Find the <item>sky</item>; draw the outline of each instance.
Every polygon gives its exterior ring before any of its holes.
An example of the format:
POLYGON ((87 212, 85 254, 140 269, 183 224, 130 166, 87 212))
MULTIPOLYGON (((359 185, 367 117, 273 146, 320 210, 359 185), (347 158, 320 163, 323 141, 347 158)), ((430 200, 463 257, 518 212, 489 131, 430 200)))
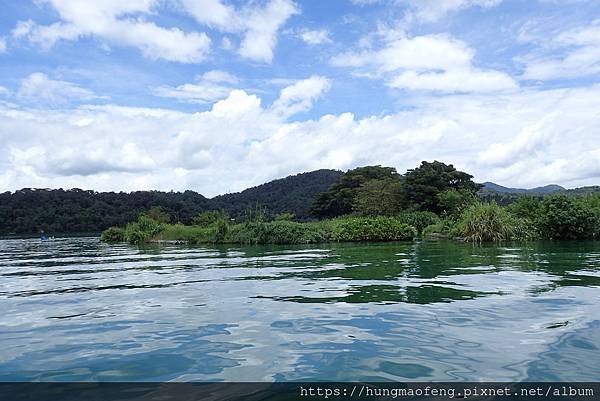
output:
POLYGON ((0 17, 0 192, 26 188, 78 188, 102 191, 162 190, 195 190, 207 196, 233 192, 292 174, 324 168, 345 170, 366 165, 394 166, 400 174, 424 161, 443 161, 473 175, 478 182, 491 181, 511 187, 534 187, 553 183, 569 187, 600 184, 600 2, 596 0, 362 0, 97 0, 24 0, 2 2, 0 17))

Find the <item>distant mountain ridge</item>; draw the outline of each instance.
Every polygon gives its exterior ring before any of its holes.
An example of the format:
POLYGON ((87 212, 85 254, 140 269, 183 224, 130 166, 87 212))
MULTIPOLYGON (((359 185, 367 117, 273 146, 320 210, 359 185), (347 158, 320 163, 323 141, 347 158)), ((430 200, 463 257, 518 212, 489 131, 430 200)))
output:
POLYGON ((484 185, 483 189, 500 193, 525 194, 549 194, 563 191, 567 191, 564 187, 554 184, 529 189, 505 187, 501 185, 491 182, 484 182, 483 185, 484 185))

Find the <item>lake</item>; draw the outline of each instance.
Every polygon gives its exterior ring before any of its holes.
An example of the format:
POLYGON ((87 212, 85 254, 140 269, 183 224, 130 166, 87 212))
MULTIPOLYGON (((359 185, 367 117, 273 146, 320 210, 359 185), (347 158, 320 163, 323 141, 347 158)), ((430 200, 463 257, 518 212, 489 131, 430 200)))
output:
POLYGON ((39 239, 0 240, 0 381, 279 381, 300 380, 369 381, 597 381, 600 377, 600 242, 545 242, 481 247, 447 241, 368 244, 329 244, 306 246, 170 246, 139 248, 134 246, 101 244, 96 237, 58 239, 42 243, 39 239))

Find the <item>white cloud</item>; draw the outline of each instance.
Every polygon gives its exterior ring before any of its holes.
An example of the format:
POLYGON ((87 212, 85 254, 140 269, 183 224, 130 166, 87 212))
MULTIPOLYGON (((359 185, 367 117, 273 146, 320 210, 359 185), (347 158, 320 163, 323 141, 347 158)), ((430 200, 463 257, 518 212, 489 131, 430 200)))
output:
POLYGON ((549 80, 563 78, 577 78, 600 73, 600 19, 587 26, 581 27, 559 33, 549 40, 546 36, 543 42, 539 42, 536 37, 521 36, 522 40, 535 41, 542 46, 528 56, 516 58, 525 64, 524 79, 549 80))
POLYGON ((330 43, 332 42, 329 36, 329 32, 326 30, 308 30, 300 33, 300 38, 308 44, 312 45, 316 45, 326 43, 330 43))
POLYGON ((201 79, 206 81, 213 82, 223 82, 231 84, 235 84, 238 82, 238 78, 231 74, 224 71, 218 70, 212 70, 205 73, 201 76, 201 79))
POLYGON ((210 40, 205 33, 191 32, 187 33, 177 28, 164 28, 144 19, 143 16, 152 14, 154 7, 158 4, 158 0, 141 0, 125 1, 111 0, 92 2, 83 2, 76 0, 42 0, 41 2, 50 4, 60 15, 62 21, 47 25, 39 25, 32 21, 19 21, 13 31, 14 38, 24 38, 45 48, 52 47, 58 40, 75 40, 87 36, 94 36, 109 43, 121 46, 132 46, 140 49, 145 56, 152 59, 161 59, 186 63, 198 62, 203 60, 210 47, 210 40))
POLYGON ((413 15, 419 20, 427 22, 435 22, 448 13, 454 11, 473 7, 490 8, 500 4, 503 0, 398 0, 398 3, 408 5, 412 11, 413 15))
POLYGON ((236 77, 226 72, 218 70, 211 70, 196 78, 196 82, 180 85, 176 87, 164 86, 159 87, 154 90, 154 94, 161 97, 173 98, 182 101, 193 103, 203 103, 212 102, 227 97, 232 89, 230 85, 239 82, 236 77))
POLYGON ((244 7, 236 8, 230 5, 225 4, 220 0, 181 0, 185 8, 198 22, 225 32, 242 34, 243 38, 238 51, 242 57, 268 63, 272 61, 274 49, 277 43, 277 35, 279 30, 291 16, 300 13, 297 5, 291 0, 270 0, 265 6, 258 6, 254 4, 244 7))
POLYGON ((474 52, 463 42, 452 38, 446 35, 426 35, 409 38, 401 37, 385 40, 382 47, 376 50, 370 49, 357 52, 342 53, 334 57, 331 62, 334 66, 347 67, 358 69, 358 73, 385 79, 388 86, 402 89, 453 92, 487 92, 514 89, 518 86, 513 79, 505 73, 493 70, 477 68, 473 64, 474 52))
POLYGON ((6 41, 3 37, 0 37, 0 54, 5 52, 7 48, 6 41))
POLYGON ((8 89, 2 86, 0 86, 0 96, 9 96, 11 93, 12 92, 8 89))
POLYGON ((19 88, 17 92, 17 97, 21 99, 35 102, 58 103, 65 103, 71 100, 88 101, 93 99, 100 98, 91 91, 69 82, 60 80, 55 80, 50 78, 44 73, 37 72, 31 74, 22 80, 19 88))
POLYGON ((474 174, 479 181, 492 180, 504 185, 529 187, 551 183, 567 185, 595 184, 600 178, 600 86, 566 90, 523 90, 519 92, 415 98, 414 109, 386 115, 357 118, 352 114, 325 115, 315 120, 288 121, 282 108, 305 108, 327 86, 320 77, 312 77, 282 90, 279 100, 269 107, 262 107, 260 97, 236 89, 206 112, 186 113, 172 110, 124 107, 110 105, 81 107, 68 111, 11 108, 0 105, 0 159, 5 163, 0 177, 0 191, 26 187, 76 187, 100 190, 169 189, 179 190, 192 189, 208 195, 238 190, 290 174, 322 168, 346 169, 369 164, 391 165, 402 171, 414 167, 422 160, 443 160, 474 174))
POLYGON ((283 88, 279 97, 273 104, 272 109, 277 115, 289 116, 298 113, 310 110, 314 101, 324 93, 330 89, 331 85, 330 81, 326 78, 321 76, 313 76, 305 80, 301 80, 290 86, 283 88))

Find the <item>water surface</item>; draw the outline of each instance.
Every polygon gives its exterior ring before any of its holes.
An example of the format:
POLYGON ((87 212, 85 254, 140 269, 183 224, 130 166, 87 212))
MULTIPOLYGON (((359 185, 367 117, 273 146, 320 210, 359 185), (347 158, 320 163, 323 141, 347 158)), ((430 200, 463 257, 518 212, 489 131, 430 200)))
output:
POLYGON ((73 238, 42 242, 35 240, 0 240, 0 381, 276 381, 299 380, 380 381, 492 381, 599 381, 600 373, 600 243, 589 242, 549 242, 480 247, 443 241, 373 244, 335 244, 288 247, 202 247, 174 246, 139 248, 133 246, 100 244, 96 238, 73 238))

